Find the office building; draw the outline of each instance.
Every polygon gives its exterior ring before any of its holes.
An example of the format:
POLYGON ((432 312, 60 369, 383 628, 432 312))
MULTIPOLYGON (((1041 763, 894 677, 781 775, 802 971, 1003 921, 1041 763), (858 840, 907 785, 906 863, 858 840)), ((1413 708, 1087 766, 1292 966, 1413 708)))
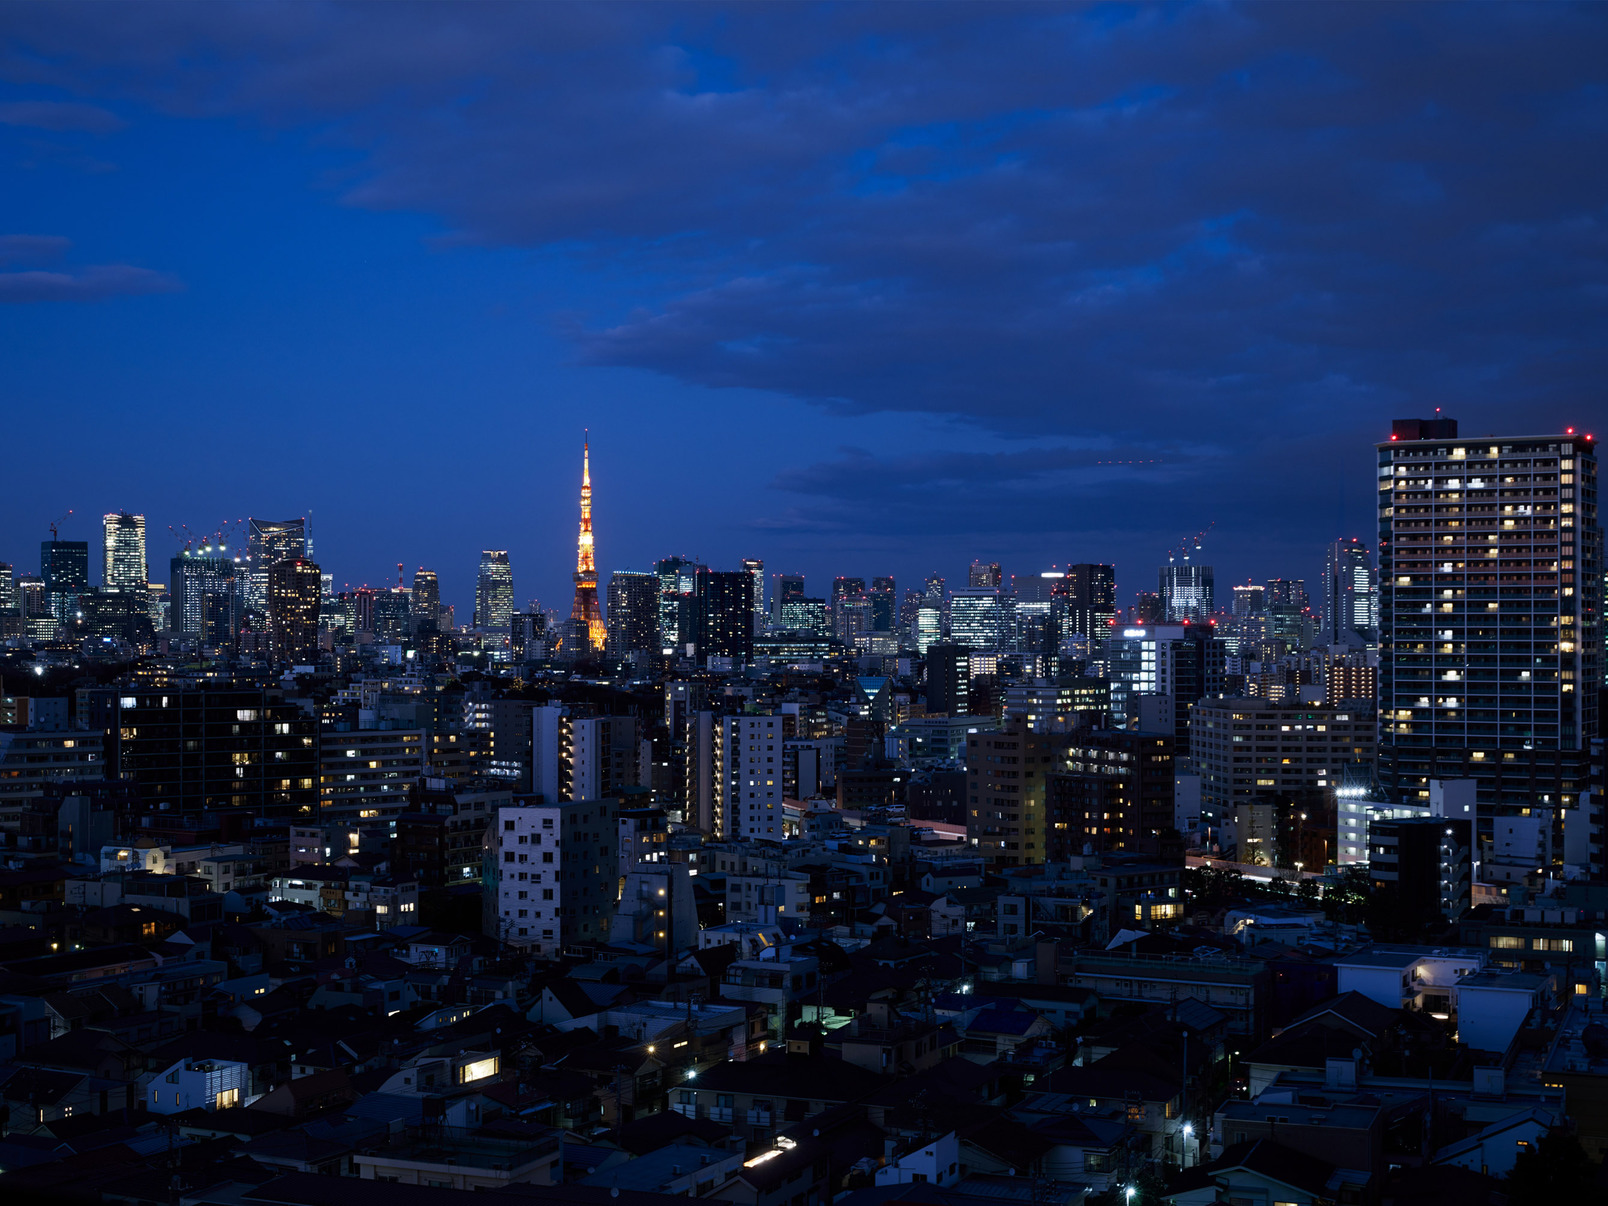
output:
POLYGON ((221 547, 204 546, 198 553, 187 548, 170 561, 171 608, 170 623, 171 629, 199 636, 203 644, 221 648, 230 646, 238 627, 236 613, 237 578, 235 560, 221 547))
POLYGON ((754 577, 745 571, 715 571, 700 569, 695 577, 694 597, 696 658, 703 664, 711 658, 728 659, 732 665, 748 664, 753 660, 752 596, 754 577))
POLYGON ((375 591, 370 598, 372 631, 377 645, 400 645, 407 643, 412 632, 411 597, 408 591, 399 586, 375 591))
POLYGON ((891 577, 876 577, 872 579, 868 598, 871 605, 871 621, 870 630, 874 632, 892 632, 895 626, 897 603, 897 591, 895 579, 891 577))
POLYGON ((502 633, 508 630, 514 608, 514 595, 509 557, 507 550, 482 550, 477 577, 473 623, 475 628, 483 632, 502 633))
POLYGON ((1265 607, 1266 587, 1251 583, 1235 585, 1232 589, 1232 616, 1236 618, 1248 618, 1261 615, 1265 607))
POLYGON ((855 599, 863 597, 866 592, 866 583, 864 578, 840 576, 834 579, 832 591, 832 606, 835 611, 840 602, 846 599, 855 599))
POLYGON ((146 556, 145 516, 119 512, 103 516, 103 584, 104 588, 144 593, 148 588, 149 574, 146 556))
POLYGON ((510 660, 517 665, 543 659, 547 652, 548 625, 546 614, 539 611, 523 612, 510 615, 510 640, 509 644, 510 660))
POLYGON ((436 572, 421 567, 416 570, 412 583, 409 613, 411 634, 417 637, 427 637, 439 634, 441 627, 441 611, 439 581, 436 572))
POLYGON ((968 716, 970 666, 969 647, 958 644, 934 644, 926 652, 926 710, 929 715, 968 716))
POLYGON ((986 563, 977 559, 970 565, 968 573, 968 589, 998 591, 1003 586, 1003 576, 1000 564, 996 562, 986 563))
POLYGON ((777 574, 770 602, 770 616, 772 625, 781 628, 791 627, 784 621, 784 606, 788 603, 805 599, 805 580, 803 575, 795 574, 777 574))
POLYGON ((672 556, 655 563, 655 571, 660 581, 659 625, 661 648, 668 651, 674 649, 684 653, 686 645, 694 640, 692 628, 694 616, 692 604, 698 570, 706 568, 695 560, 680 556, 672 556))
POLYGON ((0 616, 11 616, 20 615, 14 568, 10 563, 0 562, 0 616))
POLYGON ((1159 593, 1164 621, 1168 623, 1202 622, 1210 619, 1214 609, 1214 576, 1212 567, 1188 561, 1187 556, 1183 560, 1173 561, 1159 569, 1159 593))
POLYGON ((864 596, 840 598, 834 606, 832 619, 835 639, 849 649, 854 650, 866 635, 873 631, 873 610, 871 600, 864 596))
POLYGON ((783 729, 781 716, 743 715, 716 717, 713 747, 715 797, 713 831, 717 839, 760 838, 779 841, 784 837, 783 819, 784 777, 783 729))
POLYGON ((941 603, 933 600, 928 596, 923 596, 922 601, 916 609, 911 632, 911 640, 917 651, 923 655, 927 655, 932 647, 942 641, 942 623, 943 613, 941 603))
POLYGON ((980 650, 1003 650, 1013 648, 1014 641, 1015 597, 991 588, 969 588, 952 592, 950 599, 950 638, 953 643, 980 650))
POLYGON ((484 932, 550 959, 575 946, 605 942, 609 935, 619 883, 617 856, 619 800, 614 798, 552 802, 521 801, 517 796, 515 805, 498 808, 483 876, 488 912, 484 932))
POLYGON ((607 595, 608 632, 606 649, 610 659, 616 661, 625 660, 635 653, 657 653, 659 649, 659 576, 651 572, 615 571, 610 576, 607 595))
POLYGON ((821 637, 831 637, 833 633, 832 619, 826 599, 796 597, 782 601, 778 608, 777 626, 781 631, 808 634, 821 637))
POLYGON ((277 660, 295 663, 315 662, 318 655, 321 582, 319 567, 303 557, 278 562, 269 569, 267 609, 273 652, 277 660))
POLYGON ((1226 647, 1210 624, 1136 625, 1115 630, 1104 651, 1114 726, 1166 732, 1175 738, 1178 756, 1187 756, 1189 749, 1189 708, 1199 700, 1224 694, 1226 647))
POLYGON ((1561 818, 1587 786, 1589 749, 1598 732, 1597 698, 1602 676, 1600 612, 1602 537, 1597 511, 1597 456, 1590 438, 1565 434, 1459 438, 1455 419, 1396 420, 1389 440, 1378 443, 1380 567, 1380 776, 1383 787, 1403 803, 1422 797, 1432 779, 1471 778, 1476 781, 1482 837, 1494 818, 1543 807, 1561 818))
POLYGON ((1330 645, 1361 644, 1372 645, 1377 641, 1378 619, 1378 598, 1371 550, 1358 538, 1342 538, 1329 545, 1326 551, 1324 587, 1324 642, 1330 645))
POLYGON ((1117 613, 1115 574, 1114 566, 1095 563, 1079 563, 1070 566, 1055 590, 1066 602, 1066 632, 1088 638, 1092 650, 1097 652, 1109 637, 1117 613))
POLYGON ((1262 796, 1292 796, 1337 790, 1345 780, 1371 777, 1374 754, 1375 714, 1366 703, 1333 707, 1299 703, 1277 704, 1255 698, 1204 699, 1193 706, 1189 719, 1190 757, 1201 778, 1201 818, 1206 827, 1216 829, 1231 819, 1235 806, 1262 796))
POLYGON ((318 722, 297 705, 284 703, 281 694, 259 688, 137 689, 117 696, 106 720, 107 777, 133 780, 142 806, 192 818, 206 812, 242 812, 269 819, 311 818, 317 810, 319 765, 318 722))
POLYGON ((589 441, 583 445, 583 477, 579 503, 580 511, 576 569, 574 576, 575 590, 568 630, 561 650, 567 657, 576 658, 599 654, 605 649, 607 632, 598 597, 591 506, 592 490, 589 469, 589 441))
POLYGON ((253 518, 248 520, 247 566, 244 585, 245 603, 248 608, 259 611, 266 610, 268 603, 268 578, 270 569, 281 561, 308 557, 305 518, 282 521, 271 521, 253 518))
POLYGON ((49 615, 62 622, 70 621, 77 611, 80 596, 89 591, 88 572, 88 542, 52 540, 41 543, 41 577, 43 581, 45 600, 49 615))
POLYGON ((1304 580, 1276 578, 1267 580, 1264 592, 1264 606, 1270 608, 1286 608, 1296 612, 1304 612, 1310 609, 1309 597, 1305 589, 1304 580))
POLYGON ((757 636, 764 632, 766 611, 765 598, 765 580, 764 563, 762 559, 744 558, 741 562, 741 569, 754 577, 753 592, 754 603, 753 614, 753 633, 757 636))

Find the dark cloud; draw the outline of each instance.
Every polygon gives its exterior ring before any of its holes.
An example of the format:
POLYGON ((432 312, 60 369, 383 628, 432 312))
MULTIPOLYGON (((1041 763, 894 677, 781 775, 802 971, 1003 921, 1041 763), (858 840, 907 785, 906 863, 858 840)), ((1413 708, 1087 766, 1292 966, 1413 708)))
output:
POLYGON ((114 296, 172 292, 182 289, 182 284, 170 275, 130 265, 103 265, 68 271, 39 271, 0 272, 0 303, 81 302, 102 300, 114 296))
POLYGON ((1190 476, 1116 480, 968 452, 952 463, 860 457, 783 473, 776 485, 799 500, 786 523, 829 527, 871 501, 919 526, 966 519, 921 486, 920 472, 1019 482, 1013 510, 1147 484, 1143 506, 1180 512, 1208 484, 1226 498, 1241 474, 1300 493, 1333 476, 1337 441, 1365 443, 1389 415, 1446 403, 1471 422, 1524 411, 1542 421, 1601 396, 1608 294, 1608 9, 1602 5, 997 5, 702 6, 142 5, 137 8, 3 7, 11 39, 0 77, 179 112, 308 125, 355 150, 348 204, 436 214, 459 241, 558 248, 631 303, 571 316, 568 332, 583 363, 645 369, 694 384, 772 391, 837 411, 936 414, 1071 458, 1069 440, 1192 447, 1190 476), (1295 430, 1314 443, 1299 472, 1283 463, 1295 430))
POLYGON ((52 260, 64 255, 72 243, 66 237, 16 234, 12 235, 0 235, 0 264, 11 263, 34 263, 52 260))
POLYGON ((126 121, 108 110, 88 104, 44 101, 0 102, 0 125, 24 127, 56 132, 84 132, 102 134, 115 132, 125 127, 126 121))

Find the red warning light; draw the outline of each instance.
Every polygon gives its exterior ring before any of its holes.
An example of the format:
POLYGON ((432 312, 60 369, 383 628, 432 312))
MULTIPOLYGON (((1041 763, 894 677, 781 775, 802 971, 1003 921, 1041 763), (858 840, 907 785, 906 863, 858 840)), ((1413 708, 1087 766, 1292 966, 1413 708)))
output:
POLYGON ((1392 434, 1390 438, 1393 442, 1399 438, 1396 434, 1392 434))
POLYGON ((1575 433, 1575 429, 1572 427, 1566 427, 1566 435, 1572 435, 1575 433))

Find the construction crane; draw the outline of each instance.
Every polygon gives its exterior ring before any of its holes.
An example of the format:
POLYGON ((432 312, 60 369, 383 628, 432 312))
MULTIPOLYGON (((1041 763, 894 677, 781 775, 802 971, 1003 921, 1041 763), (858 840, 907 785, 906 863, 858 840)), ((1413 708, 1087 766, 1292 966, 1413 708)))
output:
POLYGON ((1177 548, 1168 551, 1169 563, 1174 563, 1180 559, 1187 562, 1190 558, 1191 551, 1200 552, 1202 541, 1215 526, 1215 520, 1209 523, 1206 528, 1197 533, 1192 537, 1185 537, 1177 548))
POLYGON ((53 543, 59 540, 58 527, 62 523, 74 513, 70 508, 67 513, 48 525, 53 543))

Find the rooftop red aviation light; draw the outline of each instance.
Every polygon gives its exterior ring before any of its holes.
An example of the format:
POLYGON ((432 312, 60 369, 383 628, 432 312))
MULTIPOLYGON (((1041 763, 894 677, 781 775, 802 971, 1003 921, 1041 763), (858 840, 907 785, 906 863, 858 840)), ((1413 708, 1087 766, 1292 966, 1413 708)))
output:
POLYGON ((1575 429, 1572 427, 1566 427, 1566 435, 1572 435, 1575 433, 1575 429))

